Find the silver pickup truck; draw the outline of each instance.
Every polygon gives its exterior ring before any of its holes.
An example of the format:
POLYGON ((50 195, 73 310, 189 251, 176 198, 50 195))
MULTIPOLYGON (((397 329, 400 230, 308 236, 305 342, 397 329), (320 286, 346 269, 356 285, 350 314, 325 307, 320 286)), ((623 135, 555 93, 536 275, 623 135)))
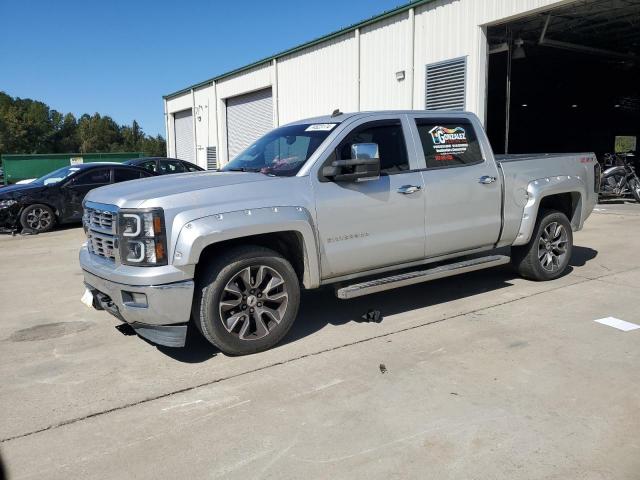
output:
POLYGON ((332 284, 339 299, 345 299, 512 262, 521 276, 534 280, 550 280, 564 274, 572 253, 572 232, 580 230, 596 203, 600 170, 593 153, 494 156, 480 122, 473 114, 414 111, 343 113, 303 120, 272 130, 217 172, 183 174, 132 181, 92 190, 85 200, 83 221, 88 240, 79 253, 86 289, 84 303, 107 311, 131 325, 139 335, 164 346, 184 346, 188 325, 193 325, 213 344, 227 354, 247 354, 267 349, 282 339, 297 317, 301 288, 313 289, 332 284))

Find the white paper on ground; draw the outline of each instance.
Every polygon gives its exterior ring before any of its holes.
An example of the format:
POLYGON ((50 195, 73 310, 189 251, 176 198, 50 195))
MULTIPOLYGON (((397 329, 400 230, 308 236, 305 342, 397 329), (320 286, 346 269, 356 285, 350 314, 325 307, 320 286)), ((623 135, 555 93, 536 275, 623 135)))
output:
POLYGON ((93 296, 92 292, 88 289, 85 289, 85 293, 83 295, 81 299, 81 302, 85 305, 90 308, 93 308, 93 296))
POLYGON ((640 325, 636 324, 612 317, 605 317, 607 318, 598 319, 594 321, 626 332, 634 330, 640 328, 640 325))

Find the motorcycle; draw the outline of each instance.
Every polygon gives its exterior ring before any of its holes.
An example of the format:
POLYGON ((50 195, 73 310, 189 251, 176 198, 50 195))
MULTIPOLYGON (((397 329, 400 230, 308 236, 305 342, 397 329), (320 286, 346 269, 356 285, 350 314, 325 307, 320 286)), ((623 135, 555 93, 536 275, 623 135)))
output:
POLYGON ((605 155, 605 165, 613 165, 602 172, 600 187, 600 197, 609 198, 618 198, 627 196, 631 194, 639 204, 640 202, 640 181, 631 162, 635 156, 632 152, 614 155, 608 154, 605 155))

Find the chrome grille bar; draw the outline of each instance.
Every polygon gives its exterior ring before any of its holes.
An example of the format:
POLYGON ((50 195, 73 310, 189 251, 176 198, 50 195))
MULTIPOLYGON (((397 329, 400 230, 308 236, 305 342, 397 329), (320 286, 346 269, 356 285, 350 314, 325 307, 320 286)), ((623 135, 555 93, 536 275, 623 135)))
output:
POLYGON ((118 249, 116 237, 117 223, 117 207, 112 205, 106 205, 87 202, 84 207, 83 220, 84 227, 87 237, 87 245, 90 253, 109 259, 115 262, 118 257, 118 249))

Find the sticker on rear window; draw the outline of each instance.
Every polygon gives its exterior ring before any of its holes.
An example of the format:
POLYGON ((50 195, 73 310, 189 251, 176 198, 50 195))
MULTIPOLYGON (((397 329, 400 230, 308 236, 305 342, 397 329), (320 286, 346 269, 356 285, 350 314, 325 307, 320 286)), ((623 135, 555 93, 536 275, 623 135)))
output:
POLYGON ((305 130, 306 131, 330 131, 338 124, 332 123, 327 123, 323 124, 313 124, 308 126, 305 130))
POLYGON ((436 153, 435 160, 440 161, 454 160, 454 155, 460 155, 465 153, 469 146, 465 130, 462 126, 457 126, 453 128, 449 128, 441 126, 434 126, 429 132, 432 138, 433 146, 436 153))

